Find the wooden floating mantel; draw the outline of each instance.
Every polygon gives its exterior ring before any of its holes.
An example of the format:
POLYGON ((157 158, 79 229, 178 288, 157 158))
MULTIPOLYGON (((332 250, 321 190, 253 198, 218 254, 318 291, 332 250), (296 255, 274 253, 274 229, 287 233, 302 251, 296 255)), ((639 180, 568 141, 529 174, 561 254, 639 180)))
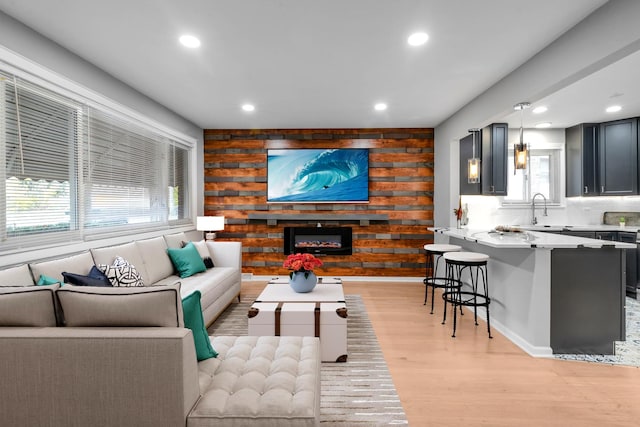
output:
POLYGON ((277 221, 359 221, 361 226, 368 226, 371 221, 388 221, 390 217, 386 214, 321 214, 317 213, 309 214, 285 214, 263 213, 248 213, 248 220, 265 220, 268 225, 277 225, 277 221))

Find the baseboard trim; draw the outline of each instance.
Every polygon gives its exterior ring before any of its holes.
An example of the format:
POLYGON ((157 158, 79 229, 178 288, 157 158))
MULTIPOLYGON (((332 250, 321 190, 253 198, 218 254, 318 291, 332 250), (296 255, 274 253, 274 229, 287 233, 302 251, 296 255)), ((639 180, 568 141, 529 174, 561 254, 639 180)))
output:
MULTIPOLYGON (((380 276, 318 276, 321 277, 340 277, 343 281, 364 282, 395 282, 418 283, 423 283, 424 277, 402 277, 380 276)), ((242 280, 247 281, 268 281, 276 278, 281 279, 286 279, 287 275, 274 275, 268 276, 264 275, 258 276, 251 273, 242 273, 242 280)))

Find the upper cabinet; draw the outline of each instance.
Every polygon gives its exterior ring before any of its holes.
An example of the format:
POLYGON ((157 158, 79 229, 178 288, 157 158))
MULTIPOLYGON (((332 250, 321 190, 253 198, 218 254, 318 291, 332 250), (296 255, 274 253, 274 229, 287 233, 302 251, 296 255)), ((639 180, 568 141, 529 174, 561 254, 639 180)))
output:
MULTIPOLYGON (((481 183, 468 183, 468 160, 472 158, 474 153, 473 146, 473 135, 471 134, 460 140, 460 151, 459 155, 460 163, 460 180, 459 185, 460 195, 481 195, 481 183)), ((476 132, 476 142, 475 155, 481 158, 480 137, 479 132, 476 132)), ((481 181, 483 178, 481 174, 481 181)))
POLYGON ((507 163, 508 157, 507 153, 508 141, 508 123, 496 123, 483 128, 481 134, 481 181, 481 193, 485 195, 507 195, 507 163))
POLYGON ((633 195, 638 194, 638 143, 637 128, 638 118, 602 123, 600 127, 600 135, 598 157, 600 195, 633 195))
POLYGON ((565 130, 566 150, 566 197, 585 196, 595 196, 599 195, 598 177, 598 146, 599 124, 581 124, 565 130))

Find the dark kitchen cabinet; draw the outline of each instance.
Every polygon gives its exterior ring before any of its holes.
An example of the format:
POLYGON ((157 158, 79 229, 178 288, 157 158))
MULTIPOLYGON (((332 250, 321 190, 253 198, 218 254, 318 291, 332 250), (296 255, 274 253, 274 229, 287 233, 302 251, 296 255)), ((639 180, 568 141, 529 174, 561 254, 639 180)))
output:
POLYGON ((600 240, 617 241, 618 241, 618 232, 616 231, 599 231, 595 232, 595 238, 600 240))
MULTIPOLYGON (((473 136, 470 134, 460 140, 460 151, 459 155, 460 163, 460 181, 459 185, 460 195, 478 195, 482 194, 481 189, 481 183, 468 183, 468 160, 473 157, 473 136)), ((481 157, 480 136, 478 131, 476 134, 476 142, 475 155, 480 158, 481 157)), ((483 178, 481 174, 481 181, 483 178)))
POLYGON ((599 124, 586 123, 565 129, 566 151, 566 197, 587 196, 599 196, 598 173, 597 165, 598 163, 598 144, 599 124))
POLYGON ((593 231, 580 231, 564 230, 561 232, 557 234, 579 237, 595 239, 595 232, 593 231))
POLYGON ((482 129, 481 136, 482 158, 481 171, 481 189, 483 195, 506 195, 507 191, 508 127, 508 123, 494 123, 482 129))
POLYGON ((599 160, 598 158, 600 195, 633 195, 638 194, 638 149, 637 126, 638 120, 634 118, 600 124, 600 137, 598 146, 599 160))

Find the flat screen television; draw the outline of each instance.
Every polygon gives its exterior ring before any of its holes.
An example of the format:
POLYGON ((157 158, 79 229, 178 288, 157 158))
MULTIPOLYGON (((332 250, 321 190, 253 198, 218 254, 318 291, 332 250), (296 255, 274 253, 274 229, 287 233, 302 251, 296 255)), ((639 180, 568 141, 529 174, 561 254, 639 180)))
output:
POLYGON ((338 149, 267 149, 267 203, 366 203, 369 199, 368 189, 369 181, 369 174, 368 149, 353 148, 338 149))

